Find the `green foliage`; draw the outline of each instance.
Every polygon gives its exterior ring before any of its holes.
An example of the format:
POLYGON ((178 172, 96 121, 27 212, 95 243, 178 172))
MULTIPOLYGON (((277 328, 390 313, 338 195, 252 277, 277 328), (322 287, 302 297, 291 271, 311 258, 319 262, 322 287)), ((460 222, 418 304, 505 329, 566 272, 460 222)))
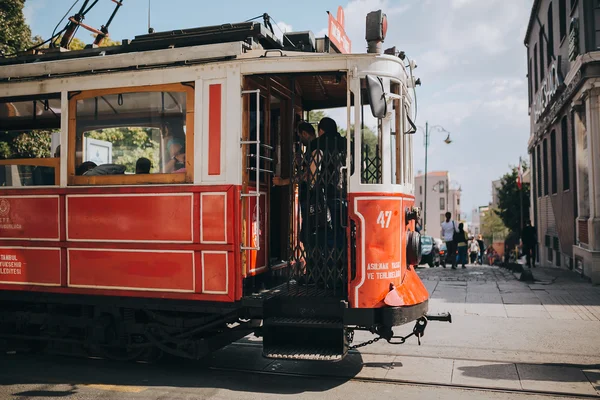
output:
MULTIPOLYGON (((72 38, 69 48, 71 50, 80 50, 84 49, 87 44, 92 44, 95 39, 95 35, 91 35, 92 39, 87 43, 80 39, 76 37, 72 38)), ((121 45, 121 42, 112 40, 108 37, 103 40, 100 47, 107 47, 121 45)), ((57 43, 60 43, 62 36, 57 39, 57 43)))
POLYGON ((486 244, 487 243, 492 243, 495 241, 500 241, 504 239, 508 232, 508 230, 504 224, 502 220, 498 214, 498 210, 492 209, 485 213, 481 221, 481 233, 486 244))
POLYGON ((156 128, 126 127, 119 127, 117 128, 108 128, 85 133, 85 137, 89 138, 111 142, 113 146, 112 151, 112 162, 116 164, 125 165, 127 172, 135 173, 135 165, 138 159, 142 157, 150 159, 152 163, 151 173, 159 172, 160 154, 160 143, 154 140, 153 137, 160 137, 160 131, 156 128))
POLYGON ((0 135, 0 158, 4 159, 27 158, 42 158, 51 156, 51 135, 52 131, 44 130, 33 130, 25 132, 21 131, 11 132, 2 132, 0 135))
POLYGON ((2 0, 0 3, 0 51, 6 55, 14 54, 14 53, 25 50, 31 46, 31 31, 24 18, 23 11, 25 0, 2 0))
POLYGON ((327 114, 323 111, 309 111, 308 114, 308 122, 313 123, 318 123, 322 118, 327 117, 327 114))
MULTIPOLYGON (((520 191, 517 185, 518 168, 513 166, 511 172, 504 175, 501 180, 501 185, 498 191, 498 209, 495 213, 501 218, 505 226, 512 232, 520 232, 521 220, 520 214, 521 200, 523 208, 523 224, 529 217, 530 184, 524 182, 520 191), (522 194, 522 200, 520 197, 522 194)), ((528 167, 527 163, 523 164, 523 172, 527 171, 528 167)))

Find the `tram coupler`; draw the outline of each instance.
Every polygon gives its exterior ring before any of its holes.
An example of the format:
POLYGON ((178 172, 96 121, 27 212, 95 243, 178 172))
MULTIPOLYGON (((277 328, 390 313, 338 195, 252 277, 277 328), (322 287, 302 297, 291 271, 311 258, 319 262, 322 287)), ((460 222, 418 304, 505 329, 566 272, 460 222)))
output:
POLYGON ((447 322, 452 323, 452 318, 450 312, 445 312, 447 313, 431 314, 425 314, 425 318, 429 321, 434 321, 447 322))

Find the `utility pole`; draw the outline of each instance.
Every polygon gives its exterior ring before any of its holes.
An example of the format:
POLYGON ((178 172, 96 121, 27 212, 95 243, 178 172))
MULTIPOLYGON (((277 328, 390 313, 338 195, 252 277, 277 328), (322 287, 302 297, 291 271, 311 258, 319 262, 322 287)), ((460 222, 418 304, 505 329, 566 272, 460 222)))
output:
POLYGON ((428 164, 428 145, 429 137, 428 122, 426 122, 425 135, 425 165, 424 188, 424 197, 423 220, 423 232, 426 233, 427 231, 426 219, 427 201, 427 186, 428 164))
MULTIPOLYGON (((429 143, 430 129, 429 125, 427 120, 425 127, 425 160, 424 193, 423 220, 423 232, 426 233, 427 231, 426 219, 427 213, 427 194, 428 156, 428 149, 429 143)), ((447 133, 448 135, 444 142, 449 145, 452 141, 450 138, 450 133, 446 129, 439 125, 435 125, 430 128, 441 132, 447 133)), ((449 188, 445 188, 447 192, 449 188)), ((447 201, 445 206, 448 206, 447 201)))

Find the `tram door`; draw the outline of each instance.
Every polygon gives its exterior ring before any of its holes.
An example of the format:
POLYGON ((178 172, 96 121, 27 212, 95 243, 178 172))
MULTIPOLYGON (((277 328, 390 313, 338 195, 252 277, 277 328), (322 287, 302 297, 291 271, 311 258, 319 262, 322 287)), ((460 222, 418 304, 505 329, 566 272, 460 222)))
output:
POLYGON ((291 108, 289 97, 271 88, 270 79, 258 77, 246 79, 243 101, 243 121, 242 156, 244 160, 243 181, 242 210, 244 218, 243 225, 243 244, 246 276, 257 276, 269 271, 276 274, 285 275, 283 271, 288 265, 289 243, 287 239, 288 228, 290 224, 289 183, 284 185, 274 185, 273 177, 289 176, 289 161, 292 136, 290 132, 291 108))

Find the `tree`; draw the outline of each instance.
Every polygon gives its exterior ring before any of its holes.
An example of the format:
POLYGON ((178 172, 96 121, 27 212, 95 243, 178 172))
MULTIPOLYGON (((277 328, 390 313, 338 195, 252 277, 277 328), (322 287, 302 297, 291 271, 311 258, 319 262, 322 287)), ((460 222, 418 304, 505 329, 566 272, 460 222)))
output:
POLYGON ((503 240, 507 236, 508 230, 504 224, 498 213, 498 209, 492 209, 485 213, 481 221, 481 233, 485 242, 490 244, 496 241, 503 240))
POLYGON ((13 54, 25 50, 31 46, 31 31, 24 18, 23 11, 25 0, 2 0, 0 3, 0 53, 7 55, 13 54))
MULTIPOLYGON (((501 185, 498 191, 498 209, 495 213, 500 216, 505 226, 512 232, 520 232, 521 226, 521 200, 523 208, 523 224, 529 217, 530 184, 524 182, 520 191, 517 185, 518 168, 513 166, 511 172, 504 175, 501 180, 501 185)), ((526 162, 522 167, 524 173, 529 168, 526 162)))

